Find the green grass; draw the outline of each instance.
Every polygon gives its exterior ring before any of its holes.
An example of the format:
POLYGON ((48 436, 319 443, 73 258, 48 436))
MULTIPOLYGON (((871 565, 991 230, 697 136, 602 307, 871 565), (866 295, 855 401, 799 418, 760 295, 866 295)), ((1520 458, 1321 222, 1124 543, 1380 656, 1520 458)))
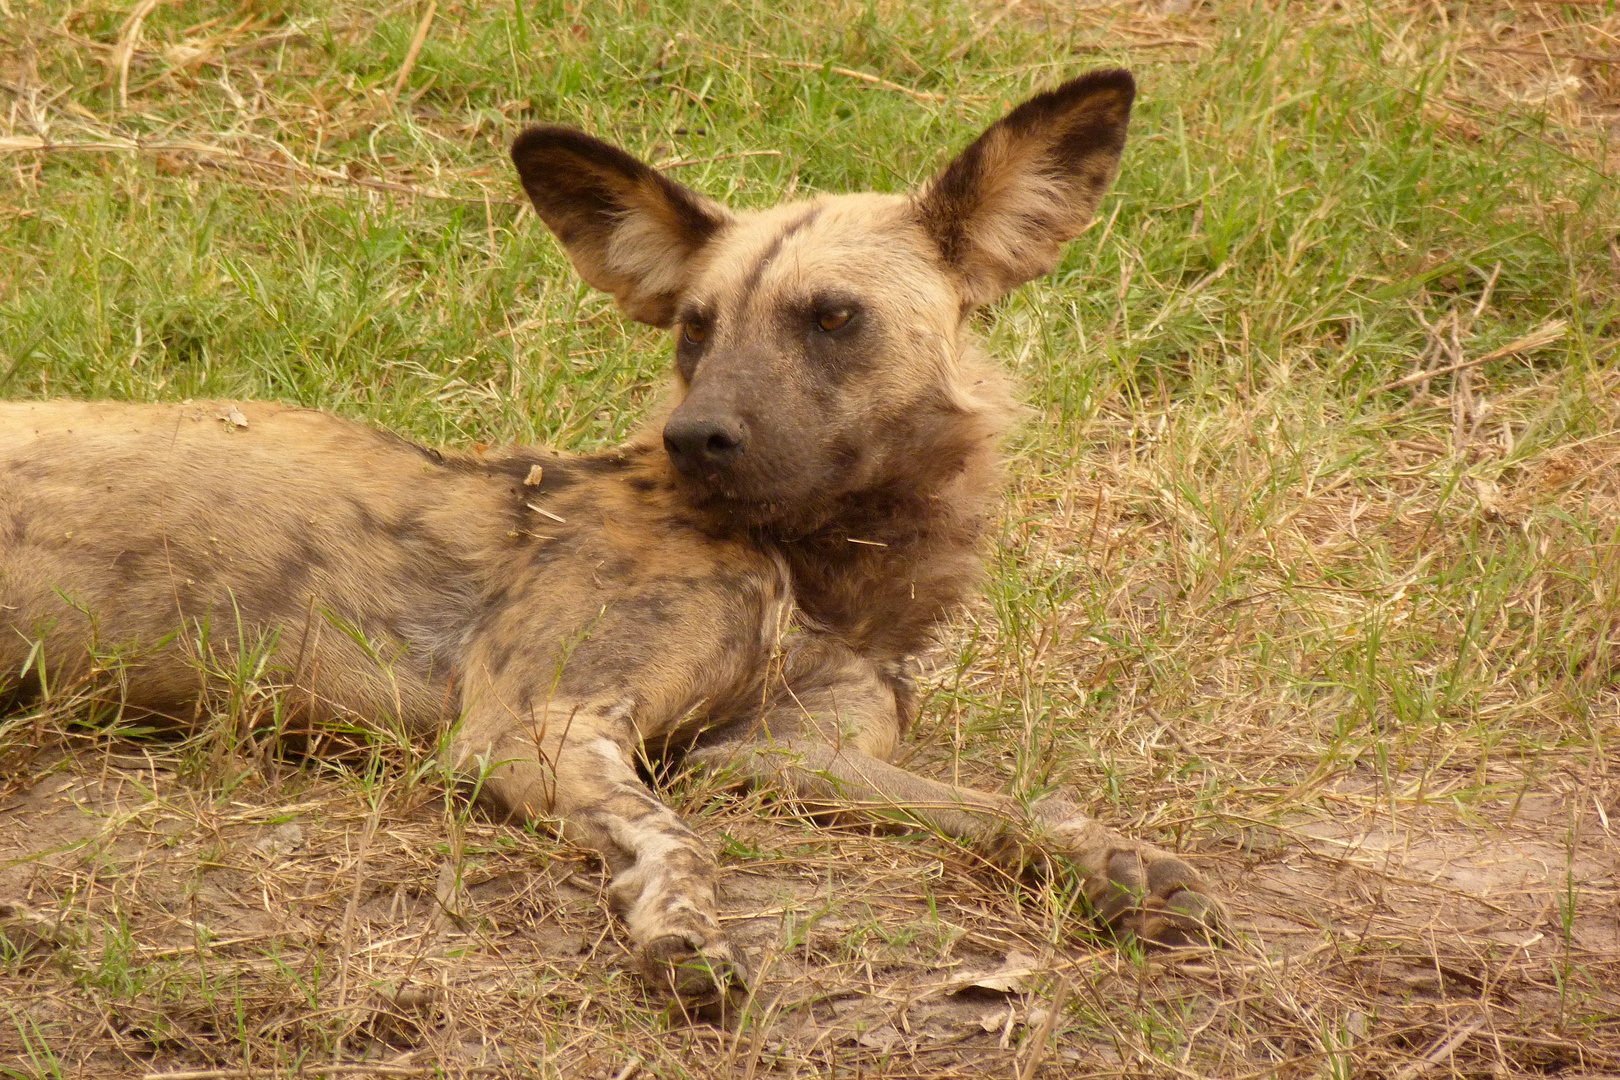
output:
POLYGON ((412 749, 373 749, 397 764, 323 771, 258 760, 231 739, 255 672, 235 671, 207 764, 107 794, 107 768, 60 716, 23 714, 0 728, 8 752, 0 803, 50 773, 97 782, 85 805, 135 798, 140 815, 108 813, 94 843, 16 862, 34 850, 24 810, 0 820, 0 901, 27 900, 82 936, 78 966, 0 950, 17 990, 0 1025, 7 1076, 296 1063, 371 1052, 402 1068, 467 1070, 495 1052, 549 1075, 1002 1075, 1030 1061, 1029 1009, 1060 975, 1074 987, 1038 1075, 1428 1075, 1620 1070, 1616 626, 1620 624, 1619 217, 1607 103, 1620 93, 1620 67, 1560 55, 1612 56, 1620 20, 1602 6, 1366 5, 1325 11, 1205 2, 1162 17, 1157 6, 899 3, 442 4, 397 100, 390 96, 422 9, 273 0, 160 3, 144 21, 120 105, 115 51, 128 5, 13 0, 0 10, 0 395, 274 397, 359 416, 434 442, 543 441, 575 450, 626 436, 659 393, 669 346, 581 285, 534 215, 521 205, 504 147, 526 121, 567 121, 617 141, 717 198, 759 207, 789 191, 899 190, 923 178, 1009 104, 1090 67, 1123 64, 1139 81, 1139 105, 1117 190, 1056 274, 1013 295, 980 320, 995 352, 1024 385, 1030 415, 1010 448, 1010 495, 983 603, 964 613, 931 677, 915 768, 1026 794, 1070 786, 1094 813, 1184 849, 1223 882, 1242 942, 1189 966, 1120 955, 1078 933, 1072 881, 1021 878, 920 837, 829 835, 759 801, 682 780, 667 794, 715 840, 725 834, 729 908, 771 961, 747 1027, 716 1035, 661 1016, 615 959, 592 868, 569 848, 469 817, 412 749), (1034 992, 1004 1045, 978 1016, 1003 1004, 919 996, 939 970, 993 966, 1002 953, 1040 953, 1034 992), (198 895, 245 918, 256 908, 283 924, 229 947, 176 952, 176 916, 198 895), (288 807, 318 804, 303 856, 265 864, 254 839, 288 807), (1384 389, 1423 366, 1483 356, 1559 319, 1568 330, 1551 342, 1414 386, 1384 389), (433 923, 440 866, 472 867, 467 932, 433 923), (361 873, 355 851, 374 798, 401 823, 382 832, 361 873), (432 979, 429 1006, 380 1005, 377 988, 432 979), (332 943, 360 880, 365 932, 348 953, 332 943), (146 860, 148 833, 169 828, 172 881, 146 860))

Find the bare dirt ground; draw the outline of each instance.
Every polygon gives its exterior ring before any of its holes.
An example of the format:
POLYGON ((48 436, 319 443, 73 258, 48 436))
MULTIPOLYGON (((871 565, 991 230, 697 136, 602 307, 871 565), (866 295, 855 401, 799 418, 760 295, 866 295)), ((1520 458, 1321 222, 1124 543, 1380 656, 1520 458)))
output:
MULTIPOLYGON (((56 740, 10 781, 0 802, 0 893, 10 901, 4 930, 16 948, 0 1048, 28 1074, 46 1040, 66 1074, 119 1075, 145 1060, 153 1072, 243 1076, 255 1049, 313 1073, 407 1075, 415 1071, 617 1077, 642 1062, 652 1074, 826 1074, 835 1071, 893 1076, 1206 1074, 1175 1060, 1230 1047, 1226 1075, 1311 1075, 1354 1059, 1357 1075, 1494 1075, 1594 1075, 1618 1068, 1613 1028, 1620 979, 1619 786, 1544 757, 1542 782, 1458 812, 1434 769, 1427 798, 1391 814, 1377 783, 1354 773, 1312 786, 1315 812, 1204 836, 1193 853, 1230 895, 1237 939, 1226 949, 1140 956, 1073 936, 1081 914, 1061 886, 1016 877, 940 840, 821 829, 755 799, 678 785, 674 795, 726 857, 724 918, 758 962, 753 1022, 742 1030, 687 1023, 644 995, 603 905, 601 873, 586 854, 479 816, 434 782, 378 784, 376 817, 354 781, 301 774, 266 783, 251 770, 230 793, 185 776, 185 757, 147 741, 69 751, 56 740), (1054 996, 1082 1019, 1047 1046, 1054 996), (342 1052, 342 1068, 306 1056, 316 1046, 342 1052)), ((1470 764, 1454 782, 1477 784, 1470 764)))

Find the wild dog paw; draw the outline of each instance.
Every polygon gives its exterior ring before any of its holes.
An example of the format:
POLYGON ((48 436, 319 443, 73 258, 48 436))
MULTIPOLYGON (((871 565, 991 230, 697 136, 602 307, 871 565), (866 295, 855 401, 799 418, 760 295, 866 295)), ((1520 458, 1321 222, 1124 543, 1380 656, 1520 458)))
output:
POLYGON ((747 994, 748 972, 740 951, 723 938, 705 940, 701 935, 681 933, 658 937, 640 946, 637 957, 638 966, 651 984, 669 993, 682 1010, 707 1018, 719 1018, 739 1007, 747 994))
POLYGON ((1202 875, 1182 859, 1149 845, 1116 848, 1107 856, 1104 872, 1091 874, 1084 889, 1100 920, 1115 936, 1136 938, 1146 943, 1174 946, 1218 941, 1225 915, 1219 901, 1202 875))
POLYGON ((1118 937, 1133 937, 1147 943, 1170 946, 1219 941, 1226 914, 1208 881, 1184 860, 1155 846, 1125 840, 1091 819, 1077 815, 1059 823, 1048 823, 1047 841, 1085 872, 1084 891, 1102 925, 1118 937))

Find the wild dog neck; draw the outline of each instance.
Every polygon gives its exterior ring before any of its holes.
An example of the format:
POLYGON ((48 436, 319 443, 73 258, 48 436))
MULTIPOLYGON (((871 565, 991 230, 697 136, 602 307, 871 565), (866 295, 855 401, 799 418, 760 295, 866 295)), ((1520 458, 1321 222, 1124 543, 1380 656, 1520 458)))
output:
POLYGON ((938 489, 904 492, 891 489, 867 492, 843 500, 838 514, 814 532, 790 538, 771 537, 769 542, 789 561, 796 604, 808 621, 843 638, 855 650, 884 659, 900 660, 929 646, 941 621, 971 594, 982 574, 982 547, 997 493, 995 461, 989 454, 966 465, 938 489))
POLYGON ((704 532, 781 553, 791 571, 796 605, 810 624, 843 638, 853 649, 876 657, 900 659, 928 646, 940 621, 972 592, 980 577, 983 539, 1000 493, 999 440, 1013 409, 1000 376, 975 355, 967 364, 976 374, 980 397, 971 408, 945 407, 892 450, 870 486, 829 496, 812 506, 781 507, 731 498, 679 471, 663 448, 661 415, 623 449, 657 482, 647 487, 668 493, 704 532))

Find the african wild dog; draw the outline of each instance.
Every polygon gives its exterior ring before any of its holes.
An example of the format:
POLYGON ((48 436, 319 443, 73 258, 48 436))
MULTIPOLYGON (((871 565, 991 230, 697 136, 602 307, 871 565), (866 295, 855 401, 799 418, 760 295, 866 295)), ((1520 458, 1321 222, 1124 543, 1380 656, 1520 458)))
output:
POLYGON ((438 452, 330 415, 272 404, 23 402, 0 405, 0 690, 24 691, 43 661, 57 684, 92 675, 94 645, 122 648, 116 691, 124 707, 186 718, 209 689, 176 634, 209 619, 247 640, 271 633, 286 704, 313 721, 392 716, 421 731, 454 726, 453 751, 508 813, 560 821, 562 834, 601 853, 612 874, 610 894, 650 976, 695 1003, 742 982, 742 962, 716 921, 716 863, 708 848, 637 778, 637 753, 677 750, 824 804, 906 817, 991 848, 1017 842, 1075 862, 1108 925, 1156 939, 1199 933, 1217 911, 1200 876, 1178 857, 1111 833, 1058 798, 1032 804, 917 777, 888 763, 918 706, 906 666, 977 581, 982 540, 998 494, 998 439, 1012 412, 1003 381, 973 342, 970 312, 1056 265, 1062 245, 1085 227, 1118 167, 1135 86, 1126 71, 1093 72, 1019 105, 916 193, 822 196, 758 212, 732 212, 578 130, 544 126, 521 133, 511 152, 529 198, 588 282, 612 293, 629 317, 674 331, 676 379, 672 405, 627 445, 582 457, 523 447, 477 453, 438 452))

